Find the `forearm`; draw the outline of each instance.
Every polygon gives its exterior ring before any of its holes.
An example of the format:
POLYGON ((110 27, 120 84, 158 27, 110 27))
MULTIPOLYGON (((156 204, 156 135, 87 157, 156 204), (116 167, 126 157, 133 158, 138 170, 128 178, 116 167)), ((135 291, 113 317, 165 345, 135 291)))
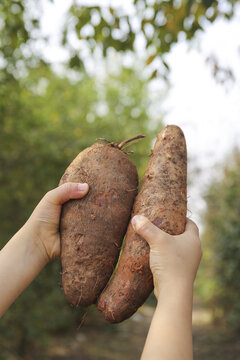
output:
POLYGON ((27 222, 13 237, 0 252, 0 315, 1 317, 18 296, 31 282, 46 264, 49 261, 37 244, 36 234, 33 234, 27 222))
POLYGON ((157 307, 154 314, 147 338, 141 359, 142 360, 174 360, 178 359, 183 360, 193 360, 192 339, 192 299, 193 293, 192 286, 188 284, 177 283, 165 286, 160 293, 157 307))

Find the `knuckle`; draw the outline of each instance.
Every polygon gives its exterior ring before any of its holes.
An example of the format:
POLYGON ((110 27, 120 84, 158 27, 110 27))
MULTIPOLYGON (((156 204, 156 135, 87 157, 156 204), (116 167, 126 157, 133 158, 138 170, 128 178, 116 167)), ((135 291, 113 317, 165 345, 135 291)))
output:
POLYGON ((200 249, 199 250, 200 256, 202 259, 203 254, 203 250, 201 244, 200 245, 200 249))
POLYGON ((43 200, 48 200, 52 197, 53 191, 54 190, 50 190, 44 195, 43 200))
POLYGON ((70 182, 68 182, 64 184, 63 185, 64 190, 68 193, 71 193, 72 192, 74 188, 74 184, 70 182))
POLYGON ((194 233, 198 234, 196 235, 199 236, 199 229, 195 222, 191 220, 189 220, 189 221, 192 226, 192 230, 196 232, 194 233))
POLYGON ((140 222, 142 223, 138 224, 137 229, 137 231, 141 233, 145 233, 149 231, 149 224, 146 220, 146 222, 140 222))
POLYGON ((198 226, 194 223, 196 232, 199 237, 199 230, 198 226))

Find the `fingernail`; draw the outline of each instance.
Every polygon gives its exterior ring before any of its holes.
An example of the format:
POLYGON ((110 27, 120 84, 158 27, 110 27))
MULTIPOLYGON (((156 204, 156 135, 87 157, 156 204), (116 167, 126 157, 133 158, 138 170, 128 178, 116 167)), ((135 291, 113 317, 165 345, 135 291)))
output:
POLYGON ((78 184, 78 191, 81 192, 85 192, 88 188, 88 184, 86 183, 80 183, 82 184, 78 184))
POLYGON ((141 216, 137 215, 133 217, 131 221, 134 231, 136 231, 137 223, 138 225, 141 220, 141 216))

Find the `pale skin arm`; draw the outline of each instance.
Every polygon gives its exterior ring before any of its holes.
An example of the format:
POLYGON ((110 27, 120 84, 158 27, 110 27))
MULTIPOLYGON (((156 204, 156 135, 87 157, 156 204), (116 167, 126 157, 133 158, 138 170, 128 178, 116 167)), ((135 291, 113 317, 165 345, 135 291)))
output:
POLYGON ((20 294, 31 282, 48 262, 53 259, 60 256, 60 244, 59 223, 61 211, 61 205, 70 199, 76 199, 85 196, 88 191, 88 184, 67 183, 55 189, 50 191, 45 195, 37 206, 28 220, 24 225, 11 239, 0 252, 0 318, 8 308, 20 294))
POLYGON ((154 293, 158 301, 157 306, 150 327, 141 358, 141 360, 193 360, 192 335, 192 310, 193 286, 197 271, 202 255, 198 229, 196 225, 191 221, 187 219, 186 230, 182 235, 172 236, 160 230, 147 219, 143 216, 138 215, 133 218, 132 223, 135 231, 149 243, 150 249, 150 266, 153 274, 154 284, 154 293))

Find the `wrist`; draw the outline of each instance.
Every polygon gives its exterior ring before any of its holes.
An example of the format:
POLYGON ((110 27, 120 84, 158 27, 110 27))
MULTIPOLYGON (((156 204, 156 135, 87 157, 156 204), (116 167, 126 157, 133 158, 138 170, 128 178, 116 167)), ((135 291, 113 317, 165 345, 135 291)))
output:
POLYGON ((188 279, 175 278, 175 279, 168 278, 160 283, 159 289, 156 295, 157 299, 162 302, 165 301, 169 302, 170 301, 179 301, 183 300, 188 302, 189 303, 187 304, 192 303, 193 295, 193 281, 192 281, 188 279))
POLYGON ((44 247, 40 238, 40 234, 39 233, 33 224, 29 221, 28 220, 20 230, 19 230, 21 238, 25 239, 26 243, 26 255, 31 257, 34 261, 36 265, 38 264, 39 266, 44 267, 50 260, 45 248, 44 247))
POLYGON ((33 229, 27 224, 22 227, 8 242, 0 252, 0 290, 1 294, 0 309, 0 317, 13 302, 38 274, 46 264, 48 260, 41 248, 37 244, 33 229))

